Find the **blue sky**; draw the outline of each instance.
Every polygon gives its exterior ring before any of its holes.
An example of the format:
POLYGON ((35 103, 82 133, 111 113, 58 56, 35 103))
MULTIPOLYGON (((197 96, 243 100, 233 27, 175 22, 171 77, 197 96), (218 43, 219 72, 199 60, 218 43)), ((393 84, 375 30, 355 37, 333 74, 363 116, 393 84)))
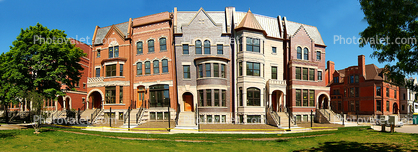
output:
POLYGON ((361 54, 366 55, 366 64, 375 64, 379 67, 383 67, 386 64, 379 64, 376 59, 370 58, 370 54, 374 51, 367 46, 363 48, 359 48, 358 44, 339 44, 340 40, 334 43, 335 36, 346 38, 359 38, 359 32, 363 31, 368 25, 364 19, 364 15, 357 0, 342 0, 338 1, 326 0, 302 0, 280 1, 276 0, 266 1, 261 0, 255 1, 222 0, 200 1, 190 1, 186 0, 178 1, 168 1, 156 0, 150 1, 138 0, 132 1, 120 0, 109 1, 103 0, 99 2, 98 1, 64 0, 60 1, 52 0, 0 0, 0 52, 7 52, 14 41, 20 32, 21 28, 26 28, 34 25, 38 22, 50 29, 57 29, 64 30, 68 37, 81 38, 90 38, 90 44, 96 24, 101 27, 128 21, 129 19, 167 11, 172 12, 175 6, 180 11, 197 11, 201 6, 207 11, 219 11, 224 10, 226 6, 231 6, 235 7, 237 11, 246 11, 250 8, 253 13, 268 16, 275 17, 279 15, 287 17, 288 20, 310 25, 316 26, 321 34, 325 44, 327 45, 326 52, 326 60, 331 60, 335 62, 336 69, 342 69, 349 66, 357 65, 357 56, 361 54))

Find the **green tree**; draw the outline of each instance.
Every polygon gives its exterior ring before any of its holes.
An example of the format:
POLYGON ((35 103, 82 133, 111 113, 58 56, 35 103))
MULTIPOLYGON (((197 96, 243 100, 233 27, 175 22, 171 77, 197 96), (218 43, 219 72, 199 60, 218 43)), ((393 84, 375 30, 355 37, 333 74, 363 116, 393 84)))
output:
POLYGON ((418 73, 418 51, 417 49, 418 23, 417 19, 418 15, 418 0, 360 0, 361 8, 365 15, 365 19, 369 25, 365 30, 360 33, 363 40, 360 44, 360 48, 366 45, 370 45, 371 48, 375 50, 371 56, 372 57, 377 58, 380 63, 387 63, 385 70, 388 77, 396 84, 410 88, 414 90, 418 91, 418 88, 410 82, 405 83, 404 79, 406 75, 413 75, 418 73), (376 38, 382 38, 385 40, 376 40, 376 38), (395 64, 390 64, 395 62, 395 64))
POLYGON ((54 99, 58 95, 66 95, 60 90, 62 82, 72 88, 80 79, 80 72, 84 68, 78 63, 81 57, 86 55, 81 49, 72 44, 63 31, 55 29, 50 30, 39 23, 26 29, 21 29, 21 33, 19 34, 11 47, 9 52, 2 54, 0 60, 2 61, 0 69, 1 78, 0 83, 2 86, 0 89, 0 99, 3 104, 12 103, 16 104, 30 92, 30 90, 34 91, 46 99, 54 99))

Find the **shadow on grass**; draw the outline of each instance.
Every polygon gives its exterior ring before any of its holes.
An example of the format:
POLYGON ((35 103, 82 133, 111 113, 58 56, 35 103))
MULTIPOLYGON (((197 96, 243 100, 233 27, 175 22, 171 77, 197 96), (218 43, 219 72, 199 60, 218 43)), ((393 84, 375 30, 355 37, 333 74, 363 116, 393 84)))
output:
POLYGON ((397 145, 390 145, 383 143, 365 143, 351 142, 342 141, 338 142, 327 142, 320 144, 320 148, 313 148, 309 149, 299 150, 297 151, 322 151, 326 152, 343 151, 363 152, 368 151, 383 152, 390 151, 394 152, 403 151, 415 151, 417 150, 406 149, 402 149, 397 145))
POLYGON ((17 134, 14 132, 0 132, 0 138, 14 138, 17 134))

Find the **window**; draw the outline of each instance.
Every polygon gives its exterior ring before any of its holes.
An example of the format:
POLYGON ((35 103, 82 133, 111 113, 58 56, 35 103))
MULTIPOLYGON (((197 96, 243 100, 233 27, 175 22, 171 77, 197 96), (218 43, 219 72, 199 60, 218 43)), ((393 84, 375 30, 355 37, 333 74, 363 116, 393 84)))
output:
POLYGON ((303 68, 303 80, 308 80, 308 68, 303 68))
POLYGON ((214 91, 214 106, 219 106, 219 91, 220 90, 216 89, 214 91))
POLYGON ((359 87, 356 87, 355 90, 355 97, 359 97, 359 87))
POLYGON ((250 38, 246 38, 247 44, 246 42, 246 47, 247 51, 254 52, 258 52, 259 54, 260 50, 260 40, 258 39, 250 38))
POLYGON ((261 116, 259 115, 247 115, 247 123, 261 123, 261 116))
POLYGON ((314 98, 315 94, 315 91, 314 90, 310 90, 309 93, 309 99, 310 103, 309 101, 309 106, 314 107, 315 105, 315 96, 314 98))
POLYGON ((218 63, 214 63, 213 65, 214 69, 214 77, 219 77, 219 64, 218 63))
POLYGON ((202 42, 200 40, 196 40, 198 41, 195 41, 195 50, 196 52, 194 53, 198 54, 202 54, 202 42))
POLYGON ((203 66, 201 63, 199 66, 198 64, 198 69, 199 73, 198 74, 198 78, 202 78, 203 76, 203 66))
POLYGON ((342 107, 342 102, 340 101, 338 101, 338 111, 341 111, 342 107))
MULTIPOLYGON (((406 94, 404 92, 403 96, 403 100, 407 99, 406 98, 406 94)), ((98 77, 97 74, 97 72, 96 73, 96 77, 98 77)), ((97 69, 95 70, 97 71, 97 69)))
POLYGON ((123 86, 120 86, 119 99, 119 103, 123 103, 123 86))
POLYGON ((149 88, 150 97, 149 101, 150 105, 148 106, 153 107, 170 107, 169 87, 169 85, 157 84, 159 85, 151 85, 149 88))
POLYGON ((386 96, 389 97, 389 88, 386 88, 386 96))
POLYGON ((105 87, 105 98, 106 104, 114 104, 116 103, 115 98, 116 100, 116 87, 114 86, 108 86, 110 87, 105 87))
POLYGON ((160 61, 157 60, 153 61, 153 72, 154 74, 158 74, 159 72, 159 62, 160 61))
POLYGON ((348 90, 344 89, 344 97, 347 97, 347 91, 348 90))
POLYGON ((168 73, 168 60, 167 59, 163 59, 162 62, 162 73, 168 73))
POLYGON ((301 68, 300 67, 296 67, 296 79, 301 80, 301 68))
POLYGON ((160 47, 160 51, 167 51, 166 42, 166 38, 161 38, 159 39, 160 47))
POLYGON ((116 64, 112 64, 114 65, 106 65, 106 77, 115 76, 116 76, 116 64))
POLYGON ((109 58, 119 57, 119 46, 115 46, 113 47, 109 47, 109 58))
POLYGON ((211 54, 210 51, 210 41, 209 40, 205 40, 204 43, 204 54, 211 54))
POLYGON ((308 106, 308 90, 303 90, 303 106, 308 106))
POLYGON ((120 64, 120 76, 123 76, 123 64, 120 64))
POLYGON ((247 91, 247 106, 260 106, 260 89, 254 88, 248 88, 247 91))
POLYGON ((240 94, 239 99, 239 106, 243 106, 243 91, 241 86, 239 89, 239 96, 240 94))
POLYGON ((84 82, 83 84, 83 89, 87 88, 86 87, 86 84, 84 82))
POLYGON ((212 106, 212 98, 211 94, 212 96, 211 91, 212 90, 208 89, 206 91, 206 103, 207 101, 206 105, 208 106, 212 106))
POLYGON ((224 107, 226 106, 226 90, 222 90, 222 102, 221 106, 224 107))
POLYGON ((351 101, 350 104, 350 111, 353 112, 354 112, 355 107, 353 106, 355 106, 354 101, 351 101))
POLYGON ((96 68, 96 77, 100 77, 100 68, 96 68))
POLYGON ((143 63, 139 62, 136 64, 137 68, 137 75, 142 75, 142 64, 143 63))
POLYGON ((211 77, 211 64, 210 63, 206 63, 205 65, 205 69, 206 73, 205 72, 205 77, 211 77))
POLYGON ((271 68, 271 78, 273 79, 277 79, 277 68, 278 67, 274 66, 272 67, 271 68))
POLYGON ((350 78, 350 83, 354 83, 354 75, 351 75, 350 78))
POLYGON ((360 112, 359 108, 360 109, 359 101, 355 101, 355 105, 357 113, 359 110, 360 112))
POLYGON ((101 52, 102 51, 98 50, 97 51, 97 57, 100 57, 101 55, 100 51, 101 52))
POLYGON ((405 109, 405 105, 402 105, 401 108, 403 112, 405 109))
POLYGON ((148 40, 148 51, 149 53, 154 52, 154 40, 148 40))
POLYGON ((376 88, 376 96, 381 96, 381 88, 382 87, 378 86, 376 88))
POLYGON ((376 111, 382 111, 381 106, 381 100, 376 100, 376 111))
POLYGON ((302 59, 302 48, 301 47, 297 47, 297 59, 302 59))
POLYGON ((315 71, 314 69, 309 69, 309 80, 314 81, 315 71))
POLYGON ((307 48, 304 48, 304 53, 303 51, 304 55, 304 60, 309 60, 308 53, 309 52, 307 48))
POLYGON ((334 83, 339 83, 339 77, 338 76, 336 77, 333 78, 334 83))
POLYGON ((199 90, 199 102, 200 106, 204 106, 204 95, 203 90, 199 90))
POLYGON ((183 65, 183 78, 186 79, 190 79, 190 65, 183 65))
POLYGON ((249 62, 245 63, 247 64, 247 76, 260 76, 260 63, 249 62))
POLYGON ((217 47, 217 54, 223 54, 223 44, 218 44, 217 47))
POLYGON ((355 95, 354 88, 350 88, 350 97, 354 97, 355 95))
POLYGON ((239 40, 239 51, 242 52, 242 45, 243 41, 242 43, 242 37, 240 37, 239 40))
POLYGON ((277 53, 276 47, 272 47, 272 53, 277 53))
POLYGON ((225 64, 221 64, 221 76, 222 78, 226 78, 226 73, 225 64))
POLYGON ((390 108, 390 102, 388 100, 386 103, 386 111, 389 112, 390 108))
POLYGON ((212 115, 207 115, 207 121, 208 123, 212 123, 212 115))
POLYGON ((187 44, 183 44, 183 54, 189 54, 189 45, 187 44))
POLYGON ((145 64, 145 74, 151 74, 150 65, 150 61, 146 61, 145 64))
POLYGON ((318 72, 318 78, 316 79, 321 80, 322 80, 322 71, 318 71, 317 74, 318 72))
POLYGON ((359 76, 357 75, 355 75, 355 83, 359 83, 359 76))
POLYGON ((143 54, 143 42, 141 41, 139 42, 137 42, 137 54, 143 54))
POLYGON ((316 52, 317 60, 320 61, 321 59, 321 52, 319 51, 316 52))
POLYGON ((397 96, 397 90, 394 90, 394 97, 396 100, 397 96))
POLYGON ((296 106, 301 106, 301 90, 296 90, 296 106))
POLYGON ((239 76, 242 76, 243 74, 242 70, 243 72, 242 67, 243 69, 242 62, 239 62, 239 68, 238 66, 239 70, 238 68, 239 72, 239 76))

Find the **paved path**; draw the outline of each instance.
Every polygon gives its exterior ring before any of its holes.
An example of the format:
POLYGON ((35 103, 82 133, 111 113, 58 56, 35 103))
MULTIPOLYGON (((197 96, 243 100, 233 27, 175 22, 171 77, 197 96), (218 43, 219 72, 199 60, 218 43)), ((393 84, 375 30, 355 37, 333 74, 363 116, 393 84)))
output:
MULTIPOLYGON (((401 127, 395 127, 395 132, 408 133, 413 133, 418 134, 418 125, 405 125, 401 127)), ((381 131, 381 126, 372 126, 373 129, 379 131, 381 131)), ((390 131, 390 127, 386 127, 385 130, 385 131, 389 132, 390 131)))

